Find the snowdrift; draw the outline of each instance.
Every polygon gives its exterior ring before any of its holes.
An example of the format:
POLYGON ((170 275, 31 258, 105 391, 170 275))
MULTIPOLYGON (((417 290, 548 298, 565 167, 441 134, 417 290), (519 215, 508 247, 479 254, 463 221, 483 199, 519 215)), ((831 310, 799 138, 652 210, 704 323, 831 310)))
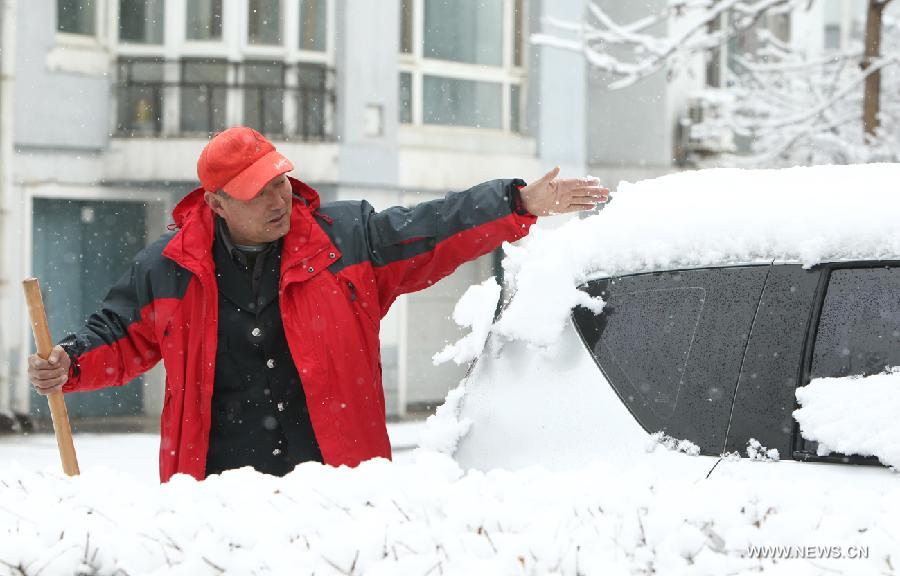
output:
POLYGON ((861 574, 893 573, 900 564, 900 478, 887 477, 889 490, 864 482, 798 483, 783 483, 776 471, 788 463, 722 461, 709 479, 662 474, 673 463, 703 459, 665 451, 651 455, 659 472, 625 472, 599 465, 564 473, 540 469, 464 473, 449 457, 421 451, 412 466, 372 460, 353 470, 305 463, 285 478, 268 477, 244 468, 199 482, 182 475, 161 486, 141 484, 126 474, 95 468, 74 479, 54 473, 36 473, 6 464, 0 475, 0 574, 59 575, 86 574, 369 574, 376 575, 571 574, 719 574, 730 573, 813 574, 823 570, 861 574), (792 559, 752 558, 756 554, 807 555, 792 559))

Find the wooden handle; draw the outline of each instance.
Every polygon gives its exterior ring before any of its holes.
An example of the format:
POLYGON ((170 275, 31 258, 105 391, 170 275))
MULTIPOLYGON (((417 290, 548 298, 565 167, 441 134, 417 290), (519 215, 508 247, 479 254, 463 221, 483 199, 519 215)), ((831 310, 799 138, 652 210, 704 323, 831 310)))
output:
MULTIPOLYGON (((57 391, 47 395, 52 420, 64 473, 71 476, 80 474, 65 402, 63 392, 57 391)), ((37 278, 30 278, 23 281, 24 290, 38 355, 45 360, 49 358, 53 345, 39 284, 37 278)))

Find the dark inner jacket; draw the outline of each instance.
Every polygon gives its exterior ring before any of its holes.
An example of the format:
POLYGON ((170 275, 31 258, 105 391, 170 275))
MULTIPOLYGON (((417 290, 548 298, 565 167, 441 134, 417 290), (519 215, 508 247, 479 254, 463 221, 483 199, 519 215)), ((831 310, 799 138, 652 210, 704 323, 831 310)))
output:
POLYGON ((311 424, 300 377, 291 357, 281 321, 278 296, 281 256, 281 240, 255 249, 234 245, 225 222, 217 216, 215 240, 213 249, 219 295, 218 343, 206 475, 221 473, 225 470, 249 466, 263 473, 284 476, 302 461, 323 461, 311 424))

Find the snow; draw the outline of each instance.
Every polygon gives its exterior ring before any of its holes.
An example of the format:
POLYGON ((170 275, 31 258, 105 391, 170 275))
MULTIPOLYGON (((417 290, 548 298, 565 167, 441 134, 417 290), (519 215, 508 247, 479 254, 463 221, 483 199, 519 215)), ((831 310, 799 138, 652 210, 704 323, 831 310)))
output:
MULTIPOLYGON (((227 472, 201 483, 182 475, 163 485, 137 482, 130 473, 91 467, 80 477, 67 478, 56 472, 33 472, 13 463, 0 470, 0 574, 90 574, 406 574, 707 574, 730 573, 801 574, 828 571, 876 574, 900 563, 900 486, 897 479, 878 488, 869 483, 786 483, 776 473, 745 479, 741 468, 774 469, 757 463, 723 461, 708 479, 700 475, 684 478, 595 464, 567 472, 533 468, 517 471, 465 472, 446 455, 419 450, 408 465, 373 460, 353 469, 304 464, 282 479, 244 469, 227 472), (868 559, 759 561, 746 557, 749 546, 792 546, 866 547, 868 559)), ((648 455, 660 470, 678 461, 698 462, 702 459, 665 451, 648 455)))
POLYGON ((818 442, 818 454, 823 455, 833 452, 849 455, 875 456, 884 464, 900 469, 900 394, 900 368, 895 368, 885 373, 865 377, 821 378, 812 380, 808 386, 797 388, 796 397, 802 407, 793 412, 804 438, 818 442))
POLYGON ((780 460, 780 455, 778 449, 767 449, 766 447, 762 446, 760 442, 754 438, 750 438, 746 451, 749 458, 754 461, 771 462, 775 462, 780 460))
POLYGON ((572 220, 553 230, 535 229, 516 246, 507 246, 503 269, 516 293, 492 331, 509 339, 521 339, 541 348, 557 343, 574 305, 583 305, 598 313, 603 303, 591 300, 576 287, 590 278, 669 269, 720 266, 745 263, 792 262, 810 266, 821 262, 872 259, 900 259, 900 196, 896 192, 896 182, 900 181, 900 164, 874 164, 870 165, 801 167, 777 170, 714 169, 684 172, 635 183, 621 182, 607 206, 597 214, 581 220, 572 220))
MULTIPOLYGON (((112 470, 130 475, 132 480, 155 485, 159 482, 158 460, 159 438, 158 434, 128 433, 96 434, 91 433, 74 433, 76 451, 81 471, 87 471, 96 468, 112 470)), ((15 463, 27 471, 51 474, 61 470, 58 450, 55 436, 46 434, 0 436, 0 462, 15 463)), ((395 460, 406 462, 409 458, 409 451, 418 446, 425 429, 424 421, 388 422, 388 432, 395 460)))
POLYGON ((459 418, 459 404, 465 394, 465 385, 462 381, 458 387, 449 392, 444 403, 438 407, 435 414, 427 418, 425 428, 421 434, 419 444, 422 448, 449 455, 454 454, 458 446, 458 440, 467 434, 471 425, 470 421, 459 418))
POLYGON ((674 438, 666 434, 662 430, 650 435, 650 442, 647 443, 646 451, 651 452, 655 451, 657 447, 662 446, 671 451, 680 452, 692 456, 696 456, 700 454, 700 447, 688 440, 674 438))
POLYGON ((479 285, 474 285, 469 288, 460 299, 454 309, 453 319, 458 326, 471 328, 471 332, 455 343, 447 346, 440 352, 434 355, 433 362, 437 365, 452 359, 457 365, 469 362, 478 356, 483 349, 491 327, 491 322, 501 294, 501 288, 495 278, 491 277, 479 285))

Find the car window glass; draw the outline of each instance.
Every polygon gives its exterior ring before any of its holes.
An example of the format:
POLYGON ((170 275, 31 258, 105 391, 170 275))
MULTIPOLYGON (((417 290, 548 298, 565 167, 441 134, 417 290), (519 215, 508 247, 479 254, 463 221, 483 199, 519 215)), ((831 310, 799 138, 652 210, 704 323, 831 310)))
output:
POLYGON ((736 392, 725 452, 745 452, 750 439, 755 439, 770 449, 777 449, 783 459, 792 453, 794 423, 795 395, 804 358, 804 346, 822 269, 806 269, 798 264, 780 264, 772 266, 756 316, 741 368, 740 380, 736 392))
POLYGON ((583 289, 605 301, 605 307, 599 315, 578 307, 573 314, 576 327, 605 377, 598 373, 598 383, 611 386, 647 432, 659 431, 694 442, 706 453, 720 453, 723 445, 744 349, 769 266, 746 266, 643 274, 589 282, 583 289))
POLYGON ((662 289, 633 291, 618 295, 614 313, 609 314, 605 339, 605 360, 616 365, 632 389, 644 398, 651 410, 663 418, 670 417, 675 408, 678 392, 684 380, 685 368, 690 357, 705 299, 705 289, 700 285, 662 289))
POLYGON ((834 269, 831 275, 818 326, 811 369, 811 378, 877 374, 889 367, 900 366, 900 268, 885 268, 834 269))

